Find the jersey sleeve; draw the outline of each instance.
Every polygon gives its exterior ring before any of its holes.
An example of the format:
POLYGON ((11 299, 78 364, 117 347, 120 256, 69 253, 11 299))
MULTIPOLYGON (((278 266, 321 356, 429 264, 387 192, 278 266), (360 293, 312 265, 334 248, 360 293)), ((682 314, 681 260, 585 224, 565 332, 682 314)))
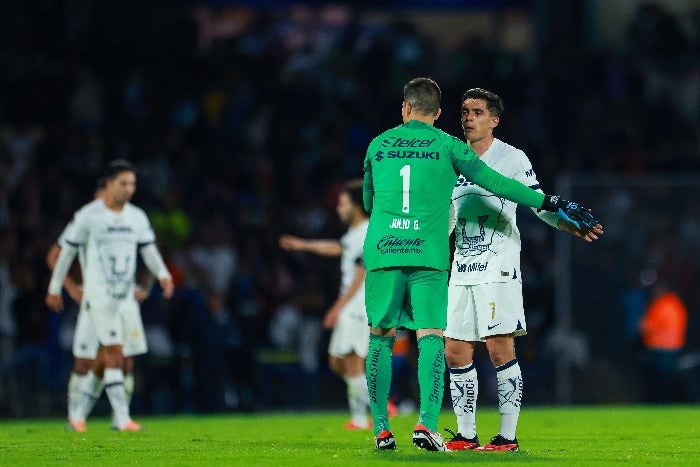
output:
POLYGON ((138 242, 138 248, 150 244, 155 243, 156 240, 155 233, 149 220, 147 216, 144 211, 139 211, 139 215, 142 226, 139 237, 138 242))
POLYGON ((511 201, 531 207, 540 208, 544 200, 544 194, 534 190, 524 185, 520 182, 514 179, 506 177, 491 168, 477 157, 471 148, 463 142, 456 140, 453 156, 454 167, 457 171, 476 184, 500 197, 506 198, 511 201))
POLYGON ((374 196, 371 163, 372 154, 374 151, 373 144, 370 144, 368 148, 364 161, 363 172, 364 170, 363 181, 363 202, 364 208, 367 213, 371 213, 373 206, 373 194, 374 196))
MULTIPOLYGON (((537 180, 537 176, 530 160, 525 154, 524 152, 520 151, 520 160, 522 167, 522 169, 518 171, 518 175, 517 179, 534 190, 544 194, 544 192, 540 186, 540 182, 537 180)), ((554 213, 549 211, 544 211, 535 207, 531 207, 532 211, 543 222, 557 229, 559 228, 559 220, 561 218, 554 213)))
POLYGON ((83 245, 87 242, 88 232, 88 221, 89 217, 83 208, 80 211, 76 212, 73 218, 66 227, 58 241, 59 246, 63 247, 67 244, 76 247, 83 245))
MULTIPOLYGON (((518 169, 514 178, 532 189, 542 193, 544 193, 540 186, 538 179, 531 162, 524 152, 518 149, 518 169)), ((530 207, 536 216, 549 225, 555 228, 558 228, 558 222, 560 218, 555 213, 541 210, 536 207, 530 207)))
POLYGON ((71 220, 72 221, 68 223, 59 236, 56 241, 56 243, 59 247, 63 247, 66 243, 66 235, 73 221, 71 220))

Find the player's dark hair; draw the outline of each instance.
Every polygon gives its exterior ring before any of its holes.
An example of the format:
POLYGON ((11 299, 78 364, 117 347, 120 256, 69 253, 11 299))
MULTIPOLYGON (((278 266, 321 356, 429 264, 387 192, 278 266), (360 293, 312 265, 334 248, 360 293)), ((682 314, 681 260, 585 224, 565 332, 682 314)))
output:
POLYGON ((403 93, 405 102, 409 102, 416 112, 426 115, 436 115, 440 107, 441 95, 441 91, 437 83, 430 78, 424 77, 419 77, 408 82, 404 87, 403 93))
POLYGON ((352 203, 360 208, 365 213, 363 201, 363 179, 353 179, 344 183, 343 188, 343 192, 347 193, 352 203))
POLYGON ((485 100, 491 116, 500 117, 504 110, 503 102, 500 96, 490 91, 480 88, 473 88, 466 91, 462 96, 460 103, 460 106, 468 98, 485 100))
POLYGON ((106 182, 106 180, 104 176, 100 176, 96 181, 95 186, 95 190, 99 190, 105 188, 106 182))
POLYGON ((105 170, 103 178, 105 182, 108 180, 112 180, 116 177, 121 173, 126 172, 131 172, 136 173, 135 167, 132 163, 127 160, 123 159, 117 159, 110 162, 105 170))

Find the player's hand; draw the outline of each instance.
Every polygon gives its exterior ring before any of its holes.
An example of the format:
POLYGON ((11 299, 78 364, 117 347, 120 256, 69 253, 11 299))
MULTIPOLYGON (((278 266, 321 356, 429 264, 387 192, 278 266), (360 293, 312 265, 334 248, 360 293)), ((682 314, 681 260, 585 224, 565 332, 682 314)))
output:
POLYGON ((76 284, 70 285, 64 282, 64 286, 70 298, 76 302, 77 304, 81 303, 83 295, 83 290, 81 286, 76 284))
POLYGON ((572 224, 579 230, 585 232, 592 231, 596 225, 600 225, 598 221, 589 210, 576 203, 571 202, 567 202, 568 204, 564 207, 558 209, 556 213, 560 218, 572 224))
POLYGON ((586 230, 578 229, 575 225, 561 219, 559 220, 558 226, 561 230, 565 230, 575 237, 580 238, 588 242, 591 242, 598 239, 600 235, 604 234, 603 227, 601 224, 597 224, 590 230, 586 230))
POLYGON ((174 290, 174 284, 172 278, 164 278, 159 280, 160 285, 162 289, 162 296, 167 299, 169 299, 173 296, 174 290))
POLYGON ((56 295, 46 293, 45 302, 48 308, 58 313, 62 312, 64 307, 63 302, 62 296, 60 294, 56 295))
POLYGON ((327 312, 323 318, 322 325, 324 329, 332 329, 335 325, 342 309, 343 308, 335 303, 327 312))
POLYGON ((562 219, 574 225, 578 230, 587 232, 592 231, 599 222, 593 215, 590 210, 585 208, 577 203, 569 201, 555 195, 545 195, 545 199, 542 205, 541 209, 556 213, 562 219))
POLYGON ((136 302, 141 303, 147 299, 149 295, 149 292, 144 289, 140 286, 136 285, 134 292, 134 298, 138 301, 136 302))

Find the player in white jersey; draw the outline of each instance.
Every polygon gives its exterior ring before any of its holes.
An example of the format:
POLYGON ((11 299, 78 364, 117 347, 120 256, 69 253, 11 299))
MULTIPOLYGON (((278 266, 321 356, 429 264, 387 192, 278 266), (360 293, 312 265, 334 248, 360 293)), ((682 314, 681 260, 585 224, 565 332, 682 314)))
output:
POLYGON ((326 329, 332 329, 328 350, 330 369, 345 380, 347 387, 347 397, 352 419, 345 426, 349 429, 366 429, 370 428, 368 394, 365 373, 365 360, 368 352, 369 330, 364 300, 365 274, 363 259, 363 247, 368 224, 368 216, 363 207, 362 196, 362 181, 358 179, 347 182, 339 195, 336 209, 340 218, 349 228, 340 240, 304 239, 289 235, 280 236, 279 244, 282 249, 293 251, 305 251, 324 256, 341 257, 341 283, 339 296, 324 316, 323 324, 326 329))
MULTIPOLYGON (((81 391, 82 381, 92 370, 99 348, 99 342, 92 322, 86 312, 82 299, 82 288, 79 281, 67 274, 64 280, 64 287, 69 295, 79 306, 74 333, 72 350, 74 357, 73 369, 68 382, 68 420, 75 420, 80 412, 83 398, 81 391)), ((125 307, 124 317, 126 332, 123 351, 124 357, 124 384, 128 403, 130 403, 134 388, 134 357, 148 352, 139 306, 125 307)), ((65 240, 67 227, 48 251, 46 259, 49 269, 53 270, 65 240)), ((150 285, 143 287, 137 285, 134 294, 134 299, 139 303, 146 299, 150 292, 150 285)), ((93 403, 96 402, 102 391, 102 379, 94 377, 93 398, 87 399, 93 403)), ((93 199, 101 198, 104 193, 104 179, 100 178, 97 183, 93 199)), ((80 248, 78 252, 78 261, 82 272, 85 262, 85 248, 80 248)), ((153 277, 149 275, 149 283, 153 277)))
MULTIPOLYGON (((71 274, 67 274, 64 280, 64 287, 69 296, 79 305, 79 309, 73 336, 73 348, 74 362, 68 385, 68 420, 76 418, 71 414, 75 414, 79 407, 79 402, 82 398, 81 389, 83 379, 87 376, 93 367, 99 346, 92 322, 86 315, 82 300, 82 288, 79 280, 74 279, 71 274)), ((53 271, 62 247, 65 242, 65 238, 68 227, 66 227, 47 253, 46 261, 49 269, 53 271)), ((93 199, 101 198, 104 193, 104 179, 100 178, 97 183, 93 199)), ((85 249, 81 247, 78 251, 78 261, 82 272, 85 262, 85 249)))
MULTIPOLYGON (((523 390, 523 379, 515 354, 514 337, 526 334, 520 263, 520 234, 516 224, 516 204, 482 189, 460 176, 453 191, 450 230, 455 232, 455 247, 448 292, 447 326, 445 332, 445 352, 450 378, 450 387, 454 412, 457 417, 457 433, 445 445, 451 450, 514 451, 519 449, 516 432, 523 390), (496 369, 500 420, 499 433, 486 445, 480 447, 476 430, 476 405, 478 393, 478 381, 473 359, 474 346, 481 341, 485 342, 491 361, 496 369)), ((481 160, 502 174, 515 179, 539 191, 539 184, 531 164, 524 152, 495 138, 492 130, 498 125, 503 108, 500 96, 477 87, 468 91, 462 96, 461 119, 465 137, 481 160)), ((575 225, 563 220, 554 213, 533 210, 537 216, 549 225, 591 242, 604 232, 599 224, 591 231, 578 230, 575 225)))
POLYGON ((137 253, 141 254, 145 264, 159 281, 165 298, 171 298, 173 291, 172 279, 155 244, 155 235, 144 211, 128 202, 136 189, 136 174, 133 165, 121 159, 109 164, 105 176, 105 193, 103 198, 94 200, 77 211, 65 234, 65 241, 55 265, 46 298, 47 306, 59 312, 63 307, 61 287, 72 262, 80 248, 85 248, 82 303, 95 331, 100 345, 92 376, 84 379, 81 392, 85 395, 81 408, 69 422, 71 427, 77 431, 86 431, 85 419, 92 405, 86 400, 92 397, 96 378, 102 378, 113 412, 115 428, 124 431, 137 431, 142 427, 131 419, 124 384, 124 374, 123 370, 125 335, 129 330, 124 316, 138 308, 134 296, 137 253))

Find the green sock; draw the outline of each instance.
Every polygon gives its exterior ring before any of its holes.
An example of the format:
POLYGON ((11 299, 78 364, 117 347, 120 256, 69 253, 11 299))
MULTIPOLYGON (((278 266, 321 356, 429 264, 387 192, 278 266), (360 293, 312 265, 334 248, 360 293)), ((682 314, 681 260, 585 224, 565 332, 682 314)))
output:
POLYGON ((418 348, 418 377, 420 392, 420 409, 419 422, 432 431, 437 431, 438 419, 442 404, 444 385, 445 362, 443 337, 432 334, 421 337, 417 342, 418 348))
POLYGON ((370 334, 368 355, 366 362, 366 373, 370 407, 372 414, 374 425, 374 435, 378 435, 381 431, 390 429, 388 419, 387 405, 389 396, 392 373, 391 358, 395 337, 383 336, 370 334))

